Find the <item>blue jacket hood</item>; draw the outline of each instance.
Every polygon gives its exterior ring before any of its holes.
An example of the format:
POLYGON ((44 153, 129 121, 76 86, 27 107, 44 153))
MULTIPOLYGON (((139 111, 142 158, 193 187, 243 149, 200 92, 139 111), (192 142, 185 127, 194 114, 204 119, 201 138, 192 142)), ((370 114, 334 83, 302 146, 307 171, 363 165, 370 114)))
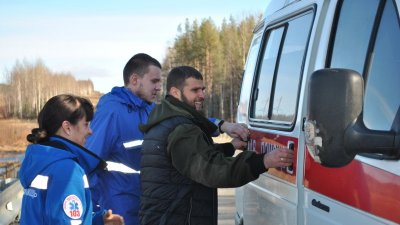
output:
POLYGON ((144 108, 148 108, 151 110, 153 106, 154 108, 154 103, 149 103, 132 93, 128 88, 124 87, 114 87, 110 92, 102 96, 100 101, 99 102, 97 107, 107 106, 109 102, 116 102, 127 105, 130 108, 132 108, 132 110, 137 111, 140 109, 144 108))
POLYGON ((105 167, 106 163, 93 153, 83 147, 72 142, 64 138, 57 136, 53 136, 48 140, 51 142, 55 142, 61 146, 63 146, 62 148, 41 144, 32 144, 27 147, 24 160, 23 161, 19 173, 21 183, 24 188, 28 188, 34 178, 49 166, 54 163, 67 159, 74 160, 84 169, 85 173, 89 174, 93 171, 100 166, 105 167))

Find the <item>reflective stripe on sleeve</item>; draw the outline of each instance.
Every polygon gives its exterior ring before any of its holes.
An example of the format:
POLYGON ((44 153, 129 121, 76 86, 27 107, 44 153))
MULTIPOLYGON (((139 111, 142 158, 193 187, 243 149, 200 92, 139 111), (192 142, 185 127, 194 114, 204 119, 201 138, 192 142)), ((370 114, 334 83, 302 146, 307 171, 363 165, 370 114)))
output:
POLYGON ((37 175, 31 183, 30 187, 44 190, 47 190, 48 182, 49 177, 48 176, 38 175, 37 175))
POLYGON ((89 188, 89 183, 86 175, 86 173, 83 177, 84 188, 89 188))
POLYGON ((82 220, 72 220, 70 221, 71 225, 78 225, 82 224, 82 220))
POLYGON ((123 145, 126 149, 135 147, 140 146, 142 145, 143 141, 144 140, 136 140, 134 141, 124 142, 123 145))
POLYGON ((113 161, 107 161, 107 170, 109 171, 113 171, 125 173, 129 174, 130 173, 140 173, 140 171, 135 170, 121 163, 111 162, 113 161))

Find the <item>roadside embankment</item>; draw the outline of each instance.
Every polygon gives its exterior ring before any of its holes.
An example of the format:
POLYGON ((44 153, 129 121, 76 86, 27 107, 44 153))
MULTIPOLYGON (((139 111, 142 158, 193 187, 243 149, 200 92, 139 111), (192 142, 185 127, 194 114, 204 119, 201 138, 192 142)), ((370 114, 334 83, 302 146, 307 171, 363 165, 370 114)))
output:
POLYGON ((29 142, 26 140, 26 136, 30 133, 33 128, 37 127, 37 122, 30 120, 6 119, 0 119, 0 152, 23 152, 29 142))

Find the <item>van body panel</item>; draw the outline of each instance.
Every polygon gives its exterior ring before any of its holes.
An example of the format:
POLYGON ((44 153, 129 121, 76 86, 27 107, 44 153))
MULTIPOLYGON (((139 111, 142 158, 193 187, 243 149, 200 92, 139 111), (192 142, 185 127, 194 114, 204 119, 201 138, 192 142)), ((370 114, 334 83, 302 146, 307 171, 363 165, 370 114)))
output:
POLYGON ((400 212, 400 199, 398 193, 400 189, 400 181, 399 176, 361 162, 358 160, 354 160, 349 164, 343 167, 334 169, 325 167, 315 162, 307 152, 305 167, 305 171, 304 186, 309 189, 335 200, 341 202, 377 216, 382 217, 400 223, 400 215, 392 212, 400 212))
MULTIPOLYGON (((262 178, 261 179, 268 184, 271 189, 259 185, 259 183, 251 183, 244 187, 244 199, 246 199, 244 203, 244 217, 245 218, 244 224, 264 224, 273 225, 278 224, 287 225, 296 224, 296 211, 297 205, 285 198, 285 195, 280 195, 273 191, 273 190, 278 188, 282 186, 279 182, 273 179, 269 180, 262 178)), ((289 193, 293 193, 293 190, 287 190, 290 188, 285 188, 289 193)))
MULTIPOLYGON (((303 206, 305 215, 303 224, 310 225, 352 225, 356 224, 369 225, 384 225, 398 224, 391 221, 384 219, 354 208, 342 203, 326 197, 326 196, 317 193, 310 190, 305 189, 305 205, 303 206), (321 209, 321 205, 324 206, 329 207, 329 212, 321 209)), ((398 212, 393 210, 392 213, 397 214, 393 212, 398 212)))
MULTIPOLYGON (((246 224, 260 224, 260 221, 264 221, 263 224, 277 224, 277 220, 281 224, 296 224, 297 218, 297 208, 298 200, 296 184, 296 163, 290 170, 286 167, 278 168, 270 168, 267 172, 263 174, 255 181, 244 187, 243 192, 243 213, 245 218, 250 218, 251 222, 246 220, 246 224), (274 216, 274 220, 270 218, 274 216)), ((250 140, 249 139, 248 150, 255 151, 259 154, 262 153, 268 153, 279 147, 286 147, 289 143, 293 143, 294 151, 297 152, 297 147, 298 143, 297 138, 289 136, 285 136, 278 134, 269 134, 265 132, 262 133, 258 131, 258 128, 251 129, 250 140)))

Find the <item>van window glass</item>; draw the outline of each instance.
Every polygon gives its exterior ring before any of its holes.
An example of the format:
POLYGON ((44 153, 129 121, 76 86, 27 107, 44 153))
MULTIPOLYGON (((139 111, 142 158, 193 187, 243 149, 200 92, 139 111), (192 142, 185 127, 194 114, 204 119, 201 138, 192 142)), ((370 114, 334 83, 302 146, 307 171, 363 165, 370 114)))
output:
POLYGON ((365 92, 364 111, 364 123, 369 129, 380 130, 390 130, 396 115, 399 109, 400 89, 400 27, 398 18, 395 7, 392 1, 387 1, 379 27, 373 51, 373 56, 370 63, 365 92))
POLYGON ((246 65, 246 69, 244 72, 243 79, 241 87, 240 101, 238 111, 238 119, 239 121, 243 121, 247 115, 247 108, 243 106, 248 106, 249 101, 251 93, 251 89, 254 75, 257 61, 257 57, 259 52, 261 41, 261 35, 259 36, 253 40, 252 44, 249 50, 249 54, 247 58, 246 65))
POLYGON ((352 69, 362 74, 364 66, 370 38, 377 10, 379 4, 379 0, 345 0, 342 4, 333 45, 332 56, 330 66, 332 68, 343 68, 352 69))
POLYGON ((277 61, 279 49, 284 29, 285 28, 281 27, 271 31, 265 48, 264 53, 261 64, 258 80, 256 86, 256 90, 253 95, 253 100, 255 104, 252 112, 251 117, 259 119, 268 119, 268 115, 271 90, 275 67, 277 61))
POLYGON ((257 82, 254 85, 250 115, 253 121, 264 121, 268 120, 268 123, 278 123, 281 125, 289 125, 293 124, 295 118, 300 84, 305 54, 313 18, 313 13, 308 13, 294 17, 273 28, 267 33, 268 37, 265 43, 259 66, 257 82))
POLYGON ((289 122, 293 122, 295 117, 297 105, 297 98, 299 91, 301 74, 302 72, 306 48, 313 15, 309 13, 293 20, 288 23, 288 27, 283 46, 278 69, 276 81, 271 119, 274 120, 289 122))
POLYGON ((261 40, 261 36, 258 36, 253 42, 251 47, 250 48, 248 57, 246 63, 246 69, 245 74, 249 74, 248 78, 249 77, 252 78, 254 74, 256 66, 258 51, 260 47, 261 40))

